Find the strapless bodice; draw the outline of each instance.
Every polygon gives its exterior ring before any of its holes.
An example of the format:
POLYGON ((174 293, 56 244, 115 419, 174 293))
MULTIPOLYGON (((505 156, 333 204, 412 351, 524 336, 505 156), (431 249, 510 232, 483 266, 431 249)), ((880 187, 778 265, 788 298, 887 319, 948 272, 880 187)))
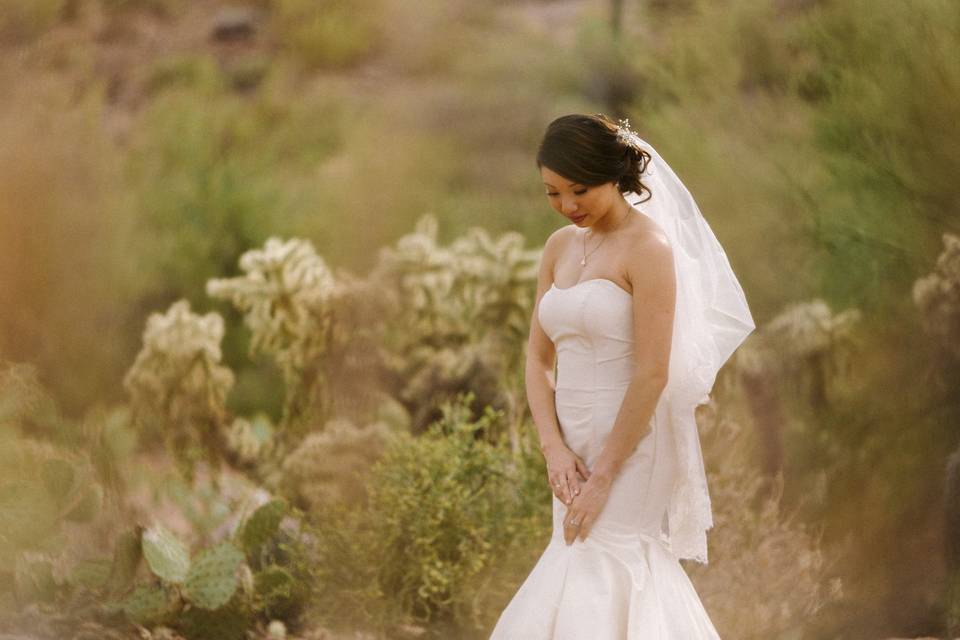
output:
POLYGON ((601 390, 607 388, 623 388, 630 382, 633 368, 633 296, 610 279, 594 278, 566 288, 559 288, 554 285, 541 297, 538 310, 538 321, 555 346, 558 360, 557 390, 601 390))

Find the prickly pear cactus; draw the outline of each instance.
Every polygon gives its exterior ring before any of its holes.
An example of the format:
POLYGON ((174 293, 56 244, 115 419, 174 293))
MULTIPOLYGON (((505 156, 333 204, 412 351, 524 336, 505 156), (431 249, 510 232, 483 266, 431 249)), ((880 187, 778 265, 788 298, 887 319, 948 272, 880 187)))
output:
POLYGON ((80 561, 74 566, 69 575, 69 582, 73 584, 78 584, 92 590, 97 590, 107 586, 110 576, 112 560, 108 559, 85 559, 80 561))
POLYGON ((188 550, 180 540, 171 532, 161 525, 156 525, 143 532, 142 539, 142 546, 143 554, 152 572, 166 582, 179 584, 185 581, 190 569, 190 560, 188 550))
POLYGON ((268 502, 261 506, 245 521, 240 534, 240 542, 248 557, 255 558, 262 546, 277 532, 280 523, 287 512, 287 504, 282 500, 276 499, 268 502))
POLYGON ((199 554, 192 562, 185 584, 185 594, 188 600, 199 607, 212 610, 225 605, 231 598, 237 589, 238 581, 237 571, 244 559, 244 554, 231 543, 222 543, 199 554))
MULTIPOLYGON (((60 450, 52 444, 32 440, 17 435, 11 430, 0 430, 0 574, 13 575, 25 556, 33 554, 31 560, 37 560, 40 554, 50 560, 61 554, 65 546, 63 525, 69 520, 86 522, 98 514, 102 500, 102 488, 92 480, 93 473, 88 463, 60 450)), ((25 602, 34 596, 46 598, 48 581, 31 569, 20 583, 20 601, 25 602)), ((0 594, 9 593, 17 586, 14 580, 0 580, 0 594)))
POLYGON ((156 624, 164 621, 176 611, 179 599, 174 591, 164 584, 138 585, 134 590, 121 604, 122 609, 132 621, 145 626, 156 624))
POLYGON ((196 607, 191 607, 178 615, 177 626, 179 631, 187 638, 191 640, 248 640, 247 630, 253 624, 253 616, 250 607, 239 597, 241 592, 237 592, 225 606, 212 610, 196 607))

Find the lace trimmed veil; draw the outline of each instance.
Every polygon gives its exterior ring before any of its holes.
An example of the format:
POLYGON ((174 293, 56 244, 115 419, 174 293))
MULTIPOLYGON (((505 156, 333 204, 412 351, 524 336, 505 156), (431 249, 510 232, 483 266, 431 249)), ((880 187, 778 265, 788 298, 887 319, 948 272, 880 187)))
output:
POLYGON ((655 410, 655 425, 668 425, 661 435, 673 447, 677 471, 667 510, 667 540, 672 554, 707 564, 706 531, 714 525, 695 412, 696 406, 707 402, 719 369, 754 329, 755 325, 744 294, 725 253, 688 190, 658 152, 646 141, 632 133, 634 142, 651 155, 642 179, 653 196, 644 202, 636 191, 623 194, 630 204, 658 223, 668 237, 673 250, 677 286, 675 314, 671 349, 669 379, 655 410))

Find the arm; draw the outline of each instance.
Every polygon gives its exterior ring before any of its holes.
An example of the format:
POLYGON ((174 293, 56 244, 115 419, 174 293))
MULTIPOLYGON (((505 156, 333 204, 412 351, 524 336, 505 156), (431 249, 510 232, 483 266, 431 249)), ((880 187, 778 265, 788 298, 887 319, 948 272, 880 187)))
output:
POLYGON ((570 504, 574 495, 580 494, 582 477, 584 481, 591 475, 582 459, 569 449, 563 439, 555 407, 555 383, 554 374, 556 353, 555 346, 539 324, 538 313, 540 300, 553 283, 553 267, 566 227, 553 232, 546 242, 539 267, 537 293, 531 321, 526 357, 525 378, 528 403, 539 435, 541 451, 545 459, 548 478, 553 492, 564 504, 570 504))
POLYGON ((553 269, 560 228, 548 238, 541 256, 538 274, 536 298, 531 320, 526 356, 525 379, 527 399, 533 419, 538 431, 541 451, 545 453, 550 449, 564 445, 555 410, 555 385, 554 372, 556 351, 553 343, 541 327, 538 318, 539 301, 553 283, 553 269))
POLYGON ((593 469, 593 475, 612 483, 624 461, 635 449, 640 440, 650 432, 649 423, 668 378, 669 363, 676 299, 676 284, 672 250, 666 237, 659 233, 645 237, 631 257, 626 269, 633 288, 634 373, 613 427, 593 469))

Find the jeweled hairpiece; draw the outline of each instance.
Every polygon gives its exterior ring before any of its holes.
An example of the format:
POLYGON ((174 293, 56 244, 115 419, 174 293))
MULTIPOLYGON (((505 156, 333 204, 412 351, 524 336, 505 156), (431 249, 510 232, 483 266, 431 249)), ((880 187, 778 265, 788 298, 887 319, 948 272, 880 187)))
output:
POLYGON ((626 117, 618 120, 618 124, 617 138, 626 145, 636 148, 640 148, 641 144, 641 137, 629 127, 629 121, 626 117))

